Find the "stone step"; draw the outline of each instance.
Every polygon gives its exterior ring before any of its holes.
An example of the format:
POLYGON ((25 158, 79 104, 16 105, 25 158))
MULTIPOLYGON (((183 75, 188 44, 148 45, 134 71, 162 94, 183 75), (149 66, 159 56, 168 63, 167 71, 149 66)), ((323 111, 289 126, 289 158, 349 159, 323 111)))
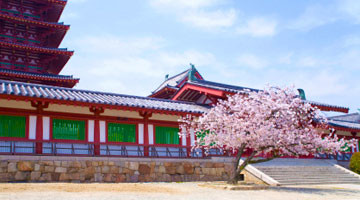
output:
POLYGON ((352 183, 356 183, 360 184, 360 178, 339 168, 334 165, 334 163, 328 160, 304 159, 275 159, 273 160, 260 165, 256 164, 252 165, 265 174, 277 181, 282 185, 290 185, 313 184, 331 184, 352 183))
MULTIPOLYGON (((261 171, 268 174, 279 175, 301 175, 299 174, 306 175, 333 175, 344 174, 344 173, 340 171, 328 172, 311 171, 307 171, 297 172, 293 173, 295 172, 288 172, 272 171, 261 171)), ((346 171, 345 173, 347 174, 346 171)))
POLYGON ((354 181, 322 181, 320 182, 316 181, 310 182, 312 181, 300 182, 288 181, 290 182, 280 182, 280 185, 300 185, 317 184, 360 184, 360 182, 354 181))
POLYGON ((312 178, 308 177, 304 178, 302 177, 299 177, 295 178, 277 178, 274 180, 280 181, 278 182, 285 181, 291 181, 308 180, 320 180, 318 181, 325 180, 323 181, 328 180, 332 180, 341 181, 352 180, 360 182, 360 179, 354 177, 342 178, 312 178))
POLYGON ((302 168, 296 167, 290 167, 286 168, 257 168, 257 169, 265 171, 301 171, 305 170, 310 171, 341 171, 340 169, 332 167, 320 168, 303 167, 302 168))
POLYGON ((278 174, 341 174, 345 172, 341 171, 335 170, 331 171, 320 171, 312 170, 296 171, 276 171, 264 170, 260 170, 265 173, 278 174))
POLYGON ((359 180, 360 180, 360 178, 358 178, 352 175, 347 175, 347 174, 335 176, 321 176, 317 175, 311 176, 312 175, 302 176, 287 176, 275 175, 277 176, 266 174, 268 175, 275 179, 282 179, 286 178, 291 179, 299 177, 306 178, 317 178, 321 179, 326 178, 334 179, 345 178, 355 178, 359 180))
POLYGON ((330 171, 320 171, 312 170, 314 171, 309 170, 299 171, 278 171, 264 170, 260 170, 266 173, 281 174, 297 174, 301 173, 303 174, 307 174, 311 173, 312 174, 316 173, 327 174, 340 174, 344 172, 340 171, 334 171, 336 170, 330 171))

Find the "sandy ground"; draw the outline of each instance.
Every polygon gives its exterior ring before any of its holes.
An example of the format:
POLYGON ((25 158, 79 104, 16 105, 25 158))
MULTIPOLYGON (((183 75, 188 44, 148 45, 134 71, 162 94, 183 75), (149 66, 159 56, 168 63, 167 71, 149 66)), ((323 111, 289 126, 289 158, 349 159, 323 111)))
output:
POLYGON ((60 183, 41 183, 37 184, 21 183, 8 183, 4 184, 0 184, 0 199, 39 200, 71 200, 73 199, 80 200, 143 200, 147 199, 154 200, 165 200, 172 199, 177 200, 182 199, 189 200, 193 199, 200 200, 238 199, 245 200, 276 200, 280 199, 289 200, 346 200, 360 200, 360 185, 351 184, 337 185, 328 185, 280 187, 271 188, 267 190, 247 191, 232 191, 202 187, 203 183, 139 183, 133 184, 129 183, 117 184, 82 184, 60 183))

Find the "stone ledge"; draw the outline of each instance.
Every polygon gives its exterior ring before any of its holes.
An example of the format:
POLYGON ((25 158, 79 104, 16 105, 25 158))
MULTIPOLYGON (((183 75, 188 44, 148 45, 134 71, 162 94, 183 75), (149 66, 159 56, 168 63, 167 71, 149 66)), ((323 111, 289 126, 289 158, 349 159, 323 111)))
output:
POLYGON ((215 157, 203 159, 195 158, 155 158, 133 157, 92 157, 70 156, 30 156, 8 155, 1 155, 0 157, 0 161, 3 160, 7 160, 7 161, 11 160, 16 161, 26 160, 31 161, 120 161, 151 162, 215 162, 232 163, 235 159, 231 157, 215 157))

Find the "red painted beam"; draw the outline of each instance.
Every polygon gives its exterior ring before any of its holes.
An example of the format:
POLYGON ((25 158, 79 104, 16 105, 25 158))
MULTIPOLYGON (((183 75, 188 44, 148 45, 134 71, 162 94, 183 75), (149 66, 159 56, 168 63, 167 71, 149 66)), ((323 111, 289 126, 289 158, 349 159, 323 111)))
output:
POLYGON ((176 94, 172 99, 173 100, 177 100, 182 94, 184 92, 189 89, 195 90, 201 92, 209 94, 216 96, 222 97, 224 96, 224 92, 220 90, 212 89, 199 86, 191 85, 191 83, 186 83, 176 94))

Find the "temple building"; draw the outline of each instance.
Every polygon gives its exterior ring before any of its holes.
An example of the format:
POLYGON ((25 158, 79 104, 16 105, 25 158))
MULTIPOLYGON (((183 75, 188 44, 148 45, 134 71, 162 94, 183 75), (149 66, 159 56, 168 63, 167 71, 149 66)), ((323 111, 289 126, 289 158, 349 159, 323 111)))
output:
MULTIPOLYGON (((205 155, 201 149, 194 151, 190 148, 196 139, 193 132, 189 138, 179 138, 179 118, 188 114, 199 116, 204 113, 219 100, 236 93, 245 93, 249 90, 257 90, 251 88, 229 85, 205 80, 193 65, 186 71, 166 79, 149 97, 143 97, 77 89, 73 89, 80 79, 59 74, 74 52, 58 47, 70 26, 57 22, 66 4, 66 0, 2 0, 0 5, 0 154, 51 155, 77 155, 100 156, 139 157, 156 157, 189 158, 211 156, 232 156, 214 148, 209 155, 205 155)), ((352 114, 329 118, 329 124, 337 130, 340 135, 359 138, 359 119, 352 114)), ((300 90, 300 95, 304 101, 318 107, 322 110, 348 113, 349 108, 321 103, 306 100, 304 91, 300 90)), ((358 151, 355 147, 351 152, 358 151)))

